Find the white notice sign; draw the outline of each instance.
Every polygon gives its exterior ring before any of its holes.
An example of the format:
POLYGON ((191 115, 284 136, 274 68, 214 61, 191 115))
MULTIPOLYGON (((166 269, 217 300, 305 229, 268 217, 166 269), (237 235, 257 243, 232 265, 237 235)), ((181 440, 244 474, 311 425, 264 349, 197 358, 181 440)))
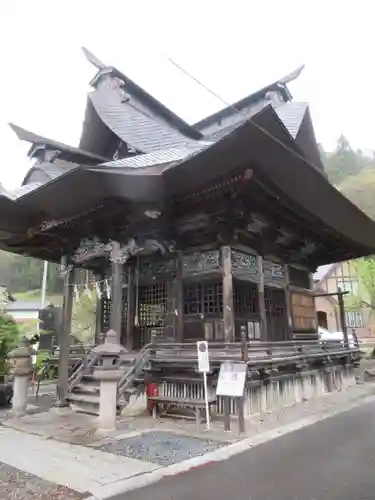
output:
POLYGON ((202 373, 206 373, 210 371, 209 354, 208 349, 208 345, 207 341, 198 341, 197 344, 198 366, 198 370, 202 373))
POLYGON ((247 367, 247 363, 239 363, 225 362, 221 364, 216 394, 218 396, 241 397, 243 396, 246 379, 247 367))

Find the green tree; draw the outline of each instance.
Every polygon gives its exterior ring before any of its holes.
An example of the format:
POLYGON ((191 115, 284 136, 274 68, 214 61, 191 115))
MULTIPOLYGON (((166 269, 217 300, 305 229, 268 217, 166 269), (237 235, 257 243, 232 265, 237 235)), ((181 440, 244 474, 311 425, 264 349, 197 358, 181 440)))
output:
POLYGON ((325 154, 325 169, 329 179, 332 183, 336 185, 342 182, 346 177, 358 174, 364 166, 363 156, 361 152, 359 156, 351 147, 349 142, 345 136, 341 135, 338 140, 336 150, 332 153, 325 154))
POLYGON ((4 378, 8 373, 10 367, 10 363, 8 357, 9 353, 18 345, 19 339, 19 330, 17 324, 13 318, 4 312, 4 304, 8 301, 4 293, 0 299, 0 380, 4 380, 4 378))
POLYGON ((345 299, 345 305, 350 310, 357 310, 360 308, 367 308, 371 317, 374 318, 375 306, 375 257, 370 256, 368 257, 363 257, 355 260, 353 264, 355 268, 358 281, 358 287, 355 294, 352 294, 345 299))
POLYGON ((348 176, 338 187, 338 189, 371 218, 375 219, 375 205, 374 201, 375 197, 375 168, 368 167, 364 169, 358 174, 355 176, 348 176))

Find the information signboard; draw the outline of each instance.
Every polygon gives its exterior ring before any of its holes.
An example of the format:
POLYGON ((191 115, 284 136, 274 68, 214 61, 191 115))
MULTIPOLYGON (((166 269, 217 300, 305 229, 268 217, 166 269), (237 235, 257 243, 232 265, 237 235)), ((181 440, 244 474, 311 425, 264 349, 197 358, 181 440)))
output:
POLYGON ((210 419, 208 399, 207 374, 210 370, 209 354, 208 347, 208 341, 198 341, 197 344, 198 368, 199 372, 203 373, 204 391, 205 402, 206 416, 206 420, 207 430, 210 430, 210 419))
POLYGON ((239 397, 243 396, 245 386, 247 369, 247 363, 241 363, 223 362, 221 365, 219 375, 216 393, 217 396, 239 397))
POLYGON ((206 373, 210 372, 210 367, 209 356, 208 345, 207 341, 198 341, 197 344, 198 366, 198 370, 202 373, 206 373))

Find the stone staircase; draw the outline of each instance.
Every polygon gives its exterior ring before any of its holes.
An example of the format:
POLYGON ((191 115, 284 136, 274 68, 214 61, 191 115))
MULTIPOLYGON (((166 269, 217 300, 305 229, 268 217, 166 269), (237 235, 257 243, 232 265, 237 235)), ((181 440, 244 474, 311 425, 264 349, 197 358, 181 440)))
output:
MULTIPOLYGON (((94 379, 93 374, 93 368, 99 363, 99 357, 90 353, 72 368, 69 380, 68 400, 74 410, 78 412, 94 415, 98 415, 99 411, 100 382, 94 379)), ((127 405, 132 394, 139 394, 139 391, 135 385, 136 381, 142 382, 143 376, 143 370, 148 360, 146 351, 142 351, 138 353, 126 353, 121 355, 120 366, 124 373, 123 377, 118 384, 118 403, 117 410, 119 414, 127 405)))

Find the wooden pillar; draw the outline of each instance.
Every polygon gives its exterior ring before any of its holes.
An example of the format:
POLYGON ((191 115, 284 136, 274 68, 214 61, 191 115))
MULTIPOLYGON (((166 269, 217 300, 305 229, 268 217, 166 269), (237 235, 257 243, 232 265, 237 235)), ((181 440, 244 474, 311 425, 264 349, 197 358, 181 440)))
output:
POLYGON ((349 346, 348 334, 347 330, 345 313, 344 298, 343 299, 344 294, 339 286, 338 291, 338 300, 340 317, 341 327, 343 333, 344 345, 347 349, 349 346))
POLYGON ((288 327, 289 339, 285 339, 288 340, 292 340, 293 338, 293 323, 292 310, 291 293, 290 286, 289 269, 288 265, 284 265, 285 283, 285 294, 286 314, 286 318, 288 327))
POLYGON ((183 284, 183 268, 182 255, 180 251, 177 256, 176 267, 175 294, 176 299, 175 304, 175 310, 177 314, 175 317, 175 334, 177 342, 183 342, 184 338, 184 307, 183 284))
POLYGON ((74 273, 74 269, 68 269, 64 277, 63 315, 59 338, 59 365, 57 389, 57 401, 56 406, 62 407, 70 406, 67 401, 68 392, 69 370, 69 352, 73 303, 74 273))
POLYGON ((127 286, 126 291, 127 295, 126 308, 127 306, 126 323, 126 331, 125 346, 127 350, 131 351, 134 347, 134 330, 135 308, 135 279, 134 281, 135 274, 135 270, 134 266, 129 266, 127 272, 127 286))
POLYGON ((180 255, 178 254, 175 261, 175 272, 167 277, 167 305, 165 318, 164 335, 165 341, 170 342, 183 342, 183 300, 182 296, 183 292, 182 288, 181 271, 181 263, 180 255))
POLYGON ((111 296, 112 304, 110 318, 110 329, 113 329, 117 335, 117 340, 119 344, 121 340, 122 320, 122 295, 123 291, 122 286, 122 278, 123 264, 116 258, 119 254, 120 244, 117 242, 115 242, 112 254, 115 256, 111 267, 112 271, 111 292, 111 296))
POLYGON ((259 309, 260 321, 261 341, 268 341, 267 323, 266 310, 265 305, 264 282, 263 256, 257 256, 257 265, 259 274, 258 291, 258 299, 259 309))
POLYGON ((100 336, 102 332, 103 328, 103 303, 102 305, 104 286, 103 280, 104 276, 102 273, 97 275, 97 278, 99 282, 97 285, 100 291, 100 295, 101 296, 97 295, 96 305, 95 320, 96 318, 95 327, 95 343, 96 345, 100 343, 100 336))
POLYGON ((233 281, 231 259, 231 249, 228 245, 221 248, 222 259, 223 279, 223 312, 224 334, 225 342, 234 342, 235 340, 234 306, 233 295, 233 281))

